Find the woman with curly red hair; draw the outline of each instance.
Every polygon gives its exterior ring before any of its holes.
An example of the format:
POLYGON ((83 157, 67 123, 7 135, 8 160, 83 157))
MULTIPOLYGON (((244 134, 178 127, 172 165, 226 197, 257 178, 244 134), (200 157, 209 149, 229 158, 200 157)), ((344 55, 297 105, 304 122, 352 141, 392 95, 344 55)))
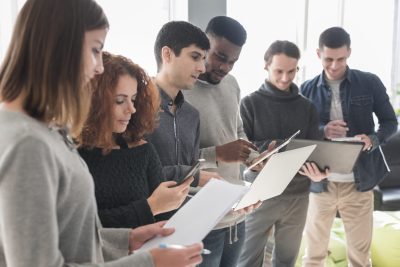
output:
POLYGON ((95 182, 95 191, 101 222, 106 227, 135 227, 151 223, 160 218, 165 219, 167 215, 154 217, 159 214, 177 209, 182 203, 188 192, 192 178, 177 187, 174 181, 164 182, 160 161, 153 146, 144 140, 144 135, 151 133, 156 126, 157 117, 160 102, 158 92, 151 80, 142 68, 125 57, 113 55, 109 53, 103 53, 104 73, 92 81, 93 93, 89 115, 80 137, 80 147, 79 152, 87 164, 95 182))

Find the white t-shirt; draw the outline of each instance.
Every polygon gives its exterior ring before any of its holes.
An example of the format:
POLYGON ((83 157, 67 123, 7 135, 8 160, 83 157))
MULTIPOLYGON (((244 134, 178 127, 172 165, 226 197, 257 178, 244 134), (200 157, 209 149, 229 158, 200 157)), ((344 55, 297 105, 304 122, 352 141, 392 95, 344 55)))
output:
MULTIPOLYGON (((331 102, 330 115, 330 119, 333 120, 343 120, 343 114, 340 95, 340 85, 343 80, 337 80, 335 81, 326 79, 332 94, 331 102)), ((345 174, 337 173, 331 173, 329 177, 328 178, 329 181, 334 182, 353 182, 355 181, 353 172, 345 174)))

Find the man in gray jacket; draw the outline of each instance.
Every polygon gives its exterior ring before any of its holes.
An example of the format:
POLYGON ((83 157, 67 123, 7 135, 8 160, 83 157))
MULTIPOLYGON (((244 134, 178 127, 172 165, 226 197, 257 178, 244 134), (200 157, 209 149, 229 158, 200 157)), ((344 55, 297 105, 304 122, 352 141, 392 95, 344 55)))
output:
MULTIPOLYGON (((200 124, 199 114, 197 110, 185 100, 181 90, 193 87, 199 75, 205 71, 205 55, 210 46, 208 39, 202 30, 195 26, 187 22, 181 21, 172 21, 165 24, 159 31, 155 44, 154 51, 157 63, 158 72, 154 80, 159 90, 161 99, 161 109, 159 121, 159 127, 147 138, 154 146, 160 158, 163 168, 163 174, 167 180, 174 180, 180 183, 199 157, 199 146, 200 124)), ((200 171, 194 175, 195 179, 191 186, 204 185, 212 176, 218 178, 219 174, 200 171)))

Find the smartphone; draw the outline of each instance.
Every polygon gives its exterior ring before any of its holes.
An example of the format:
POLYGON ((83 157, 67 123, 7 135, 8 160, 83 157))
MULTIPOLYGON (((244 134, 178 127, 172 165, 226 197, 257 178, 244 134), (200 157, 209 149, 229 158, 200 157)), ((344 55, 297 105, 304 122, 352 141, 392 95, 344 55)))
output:
POLYGON ((198 159, 196 163, 190 168, 188 172, 182 180, 182 181, 179 182, 179 185, 185 182, 186 180, 195 175, 195 174, 200 168, 201 163, 205 162, 205 159, 198 159))

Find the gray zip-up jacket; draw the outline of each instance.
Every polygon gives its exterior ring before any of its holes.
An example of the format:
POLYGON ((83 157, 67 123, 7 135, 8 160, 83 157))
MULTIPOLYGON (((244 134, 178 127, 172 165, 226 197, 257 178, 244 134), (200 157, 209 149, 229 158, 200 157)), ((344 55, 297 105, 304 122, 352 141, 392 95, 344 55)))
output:
MULTIPOLYGON (((160 87, 159 89, 161 99, 161 110, 159 118, 159 127, 150 135, 146 139, 153 144, 160 158, 163 168, 163 173, 166 180, 181 181, 188 172, 191 166, 194 165, 199 157, 199 148, 200 126, 199 112, 185 100, 181 90, 173 101, 160 87), (175 114, 170 111, 170 107, 175 103, 177 107, 175 114)), ((199 174, 198 171, 195 175, 195 181, 190 185, 194 187, 198 186, 199 174)))

